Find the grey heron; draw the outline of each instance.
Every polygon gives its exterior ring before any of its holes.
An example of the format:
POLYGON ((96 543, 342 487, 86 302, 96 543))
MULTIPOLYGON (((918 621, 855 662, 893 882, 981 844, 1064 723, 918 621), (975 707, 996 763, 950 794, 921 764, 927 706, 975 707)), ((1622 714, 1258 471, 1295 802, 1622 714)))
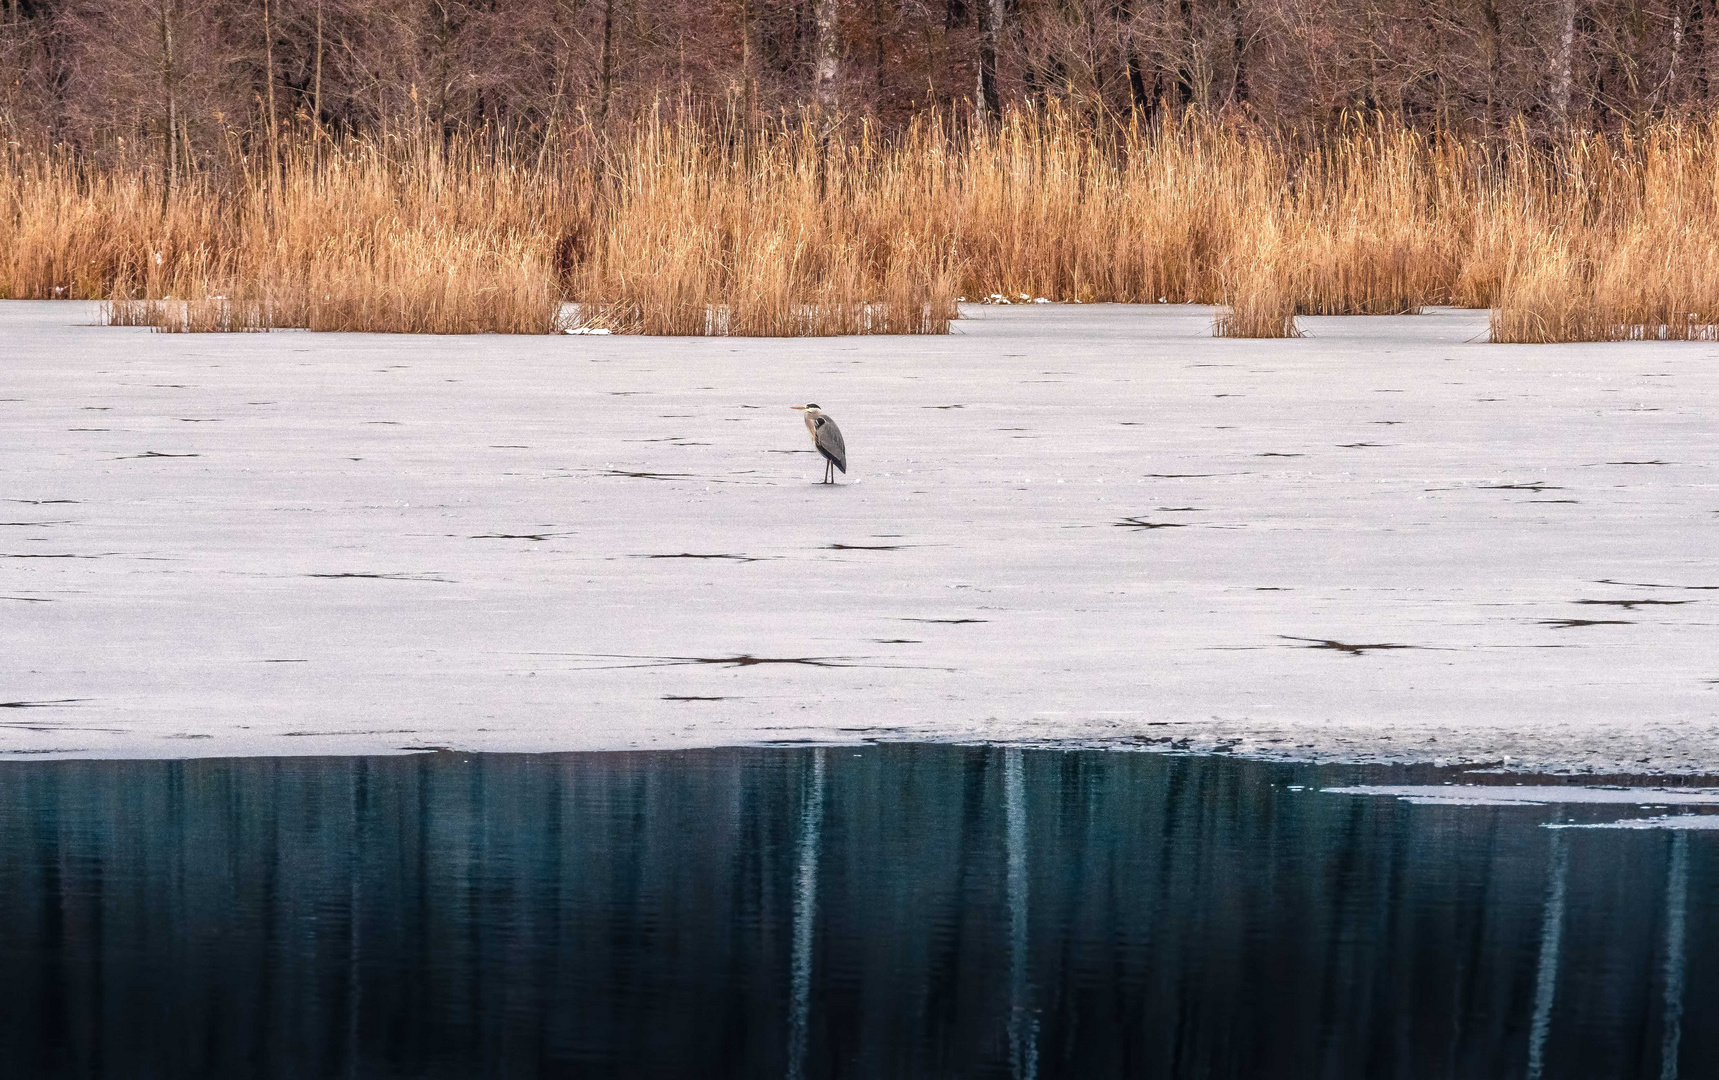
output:
POLYGON ((845 445, 841 432, 833 419, 822 413, 816 404, 791 407, 804 413, 804 420, 817 451, 826 461, 825 478, 823 483, 834 484, 834 470, 839 469, 844 475, 846 471, 845 445))

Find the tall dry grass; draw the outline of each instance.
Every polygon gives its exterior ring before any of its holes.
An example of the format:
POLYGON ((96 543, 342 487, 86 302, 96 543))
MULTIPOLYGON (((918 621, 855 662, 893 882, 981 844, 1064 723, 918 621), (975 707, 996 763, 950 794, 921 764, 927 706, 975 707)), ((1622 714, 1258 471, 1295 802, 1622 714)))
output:
POLYGON ((946 215, 926 213, 925 164, 862 133, 856 141, 834 140, 810 118, 770 133, 714 129, 685 120, 667 124, 655 118, 636 127, 627 143, 606 152, 602 188, 590 198, 591 212, 580 224, 566 281, 569 295, 580 303, 581 321, 627 332, 654 334, 731 334, 779 336, 947 332, 957 283, 956 242, 946 215))
POLYGON ((1719 123, 1704 125, 1661 124, 1635 136, 1578 139, 1556 150, 1548 167, 1520 180, 1497 211, 1506 237, 1492 321, 1494 340, 1532 342, 1640 339, 1675 340, 1719 340, 1719 123))
POLYGON ((0 173, 0 296, 104 298, 114 320, 185 331, 299 328, 438 333, 544 333, 574 321, 631 333, 781 335, 945 332, 957 295, 1026 294, 1058 300, 1219 303, 1219 335, 1293 336, 1298 315, 1409 313, 1440 302, 1493 308, 1494 341, 1714 338, 1719 316, 1719 126, 1658 125, 1629 136, 1585 136, 1547 147, 1520 133, 1490 141, 1427 135, 1377 117, 1302 136, 1194 115, 1156 124, 1095 125, 1054 109, 975 128, 929 116, 885 139, 864 125, 830 125, 813 112, 758 130, 720 119, 645 117, 621 138, 575 131, 542 148, 414 131, 341 140, 289 138, 273 167, 238 138, 167 193, 146 163, 97 168, 56 150, 9 149, 0 173))
POLYGON ((236 154, 224 176, 212 169, 193 174, 168 193, 147 170, 90 169, 59 153, 20 155, 0 185, 0 295, 11 297, 82 297, 108 300, 111 321, 154 325, 169 331, 249 330, 276 327, 421 333, 549 333, 560 314, 561 296, 552 247, 561 227, 554 192, 521 177, 506 159, 469 144, 429 153, 422 142, 353 140, 331 149, 302 141, 275 172, 236 154))

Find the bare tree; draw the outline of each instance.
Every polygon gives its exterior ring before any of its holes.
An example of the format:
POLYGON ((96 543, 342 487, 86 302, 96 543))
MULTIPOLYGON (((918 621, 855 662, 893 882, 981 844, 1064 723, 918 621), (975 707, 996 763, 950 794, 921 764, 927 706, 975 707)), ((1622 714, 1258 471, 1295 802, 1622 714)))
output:
POLYGON ((264 70, 263 77, 265 86, 266 126, 269 148, 269 176, 271 184, 276 182, 281 164, 278 121, 275 92, 274 29, 271 19, 270 0, 262 0, 262 24, 264 48, 264 70))
POLYGON ((1568 127, 1572 80, 1572 60, 1575 32, 1576 0, 1559 0, 1559 35, 1552 66, 1553 95, 1553 110, 1555 121, 1560 128, 1568 127))
POLYGON ((155 0, 160 38, 159 70, 165 113, 163 149, 164 153, 164 199, 170 196, 177 182, 179 155, 178 151, 179 133, 178 80, 174 35, 176 15, 174 0, 155 0))
POLYGON ((323 105, 322 100, 322 68, 324 45, 323 0, 316 0, 313 69, 312 80, 311 113, 313 128, 319 147, 322 130, 323 105))
POLYGON ((615 0, 603 0, 603 20, 602 20, 599 105, 598 115, 600 120, 606 120, 608 114, 613 84, 613 64, 614 10, 615 0))
POLYGON ((896 123, 929 106, 996 116, 1011 103, 1062 98, 1095 115, 1246 103, 1250 115, 1302 129, 1331 121, 1348 110, 1376 108, 1412 121, 1500 128, 1518 118, 1541 129, 1618 126, 1711 108, 1711 79, 1719 58, 1715 0, 957 0, 429 0, 408 4, 381 0, 0 0, 0 128, 88 147, 146 146, 172 186, 233 132, 255 131, 282 153, 288 117, 306 114, 311 132, 382 130, 417 112, 447 132, 494 123, 547 139, 573 111, 607 124, 673 89, 677 102, 698 109, 739 98, 748 117, 804 104, 896 123))
POLYGON ((816 32, 814 48, 815 60, 813 79, 813 97, 818 107, 832 112, 838 104, 840 69, 840 25, 838 0, 813 0, 816 32))
POLYGON ((978 31, 978 67, 975 107, 980 116, 993 117, 1001 112, 1001 97, 998 85, 998 45, 1003 23, 1003 0, 976 0, 978 31))

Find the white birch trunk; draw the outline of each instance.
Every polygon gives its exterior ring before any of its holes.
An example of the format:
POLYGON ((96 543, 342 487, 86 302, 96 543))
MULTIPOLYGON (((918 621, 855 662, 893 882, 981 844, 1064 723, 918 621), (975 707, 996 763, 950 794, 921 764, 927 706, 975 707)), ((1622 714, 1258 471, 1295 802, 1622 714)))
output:
POLYGON ((1559 12, 1560 34, 1553 65, 1553 104, 1556 121, 1560 127, 1568 127, 1572 77, 1572 62, 1576 0, 1561 0, 1559 12))
POLYGON ((825 110, 832 110, 839 104, 840 50, 840 30, 838 0, 815 0, 816 39, 815 44, 814 92, 816 103, 825 110))

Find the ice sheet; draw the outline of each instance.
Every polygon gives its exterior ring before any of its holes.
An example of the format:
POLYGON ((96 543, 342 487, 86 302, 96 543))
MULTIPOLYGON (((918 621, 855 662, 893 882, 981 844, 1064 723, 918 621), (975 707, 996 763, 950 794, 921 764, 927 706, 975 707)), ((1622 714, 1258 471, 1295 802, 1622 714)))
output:
POLYGON ((1587 804, 1647 806, 1719 805, 1719 789, 1637 787, 1633 786, 1487 785, 1361 785, 1320 789, 1326 794, 1390 797, 1428 805, 1564 805, 1587 804))
POLYGON ((1667 815, 1644 818, 1626 819, 1605 823, 1547 823, 1542 827, 1560 829, 1613 829, 1648 830, 1719 831, 1719 814, 1702 815, 1667 815))
POLYGON ((1284 342, 1212 339, 1209 308, 1054 305, 972 308, 951 337, 767 340, 606 337, 438 338, 296 333, 191 337, 96 326, 90 304, 0 303, 0 714, 0 752, 51 757, 369 753, 428 747, 526 751, 872 739, 997 740, 1216 750, 1281 758, 1504 763, 1505 768, 1688 772, 1719 771, 1719 348, 1711 344, 1486 345, 1483 313, 1303 320, 1309 336, 1284 342), (819 402, 845 432, 851 472, 829 488, 793 404, 819 402))

